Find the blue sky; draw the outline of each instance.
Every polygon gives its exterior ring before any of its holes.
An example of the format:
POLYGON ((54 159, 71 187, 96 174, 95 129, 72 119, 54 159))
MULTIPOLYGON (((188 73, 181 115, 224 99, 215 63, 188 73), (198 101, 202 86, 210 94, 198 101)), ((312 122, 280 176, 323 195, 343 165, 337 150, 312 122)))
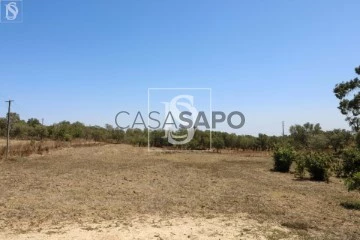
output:
POLYGON ((23 118, 35 117, 45 119, 45 123, 49 124, 63 120, 78 121, 93 125, 113 124, 116 113, 123 110, 132 111, 147 111, 147 88, 183 88, 212 88, 212 109, 228 112, 235 110, 243 112, 247 122, 236 134, 281 134, 281 121, 285 121, 287 127, 296 123, 319 122, 324 129, 347 128, 347 124, 337 108, 338 102, 331 92, 335 84, 355 77, 354 68, 360 64, 360 46, 359 17, 360 1, 305 0, 291 1, 213 1, 209 0, 155 1, 138 0, 134 1, 73 1, 23 0, 23 24, 0 24, 0 102, 0 116, 6 115, 5 100, 9 98, 16 100, 12 108, 23 118))

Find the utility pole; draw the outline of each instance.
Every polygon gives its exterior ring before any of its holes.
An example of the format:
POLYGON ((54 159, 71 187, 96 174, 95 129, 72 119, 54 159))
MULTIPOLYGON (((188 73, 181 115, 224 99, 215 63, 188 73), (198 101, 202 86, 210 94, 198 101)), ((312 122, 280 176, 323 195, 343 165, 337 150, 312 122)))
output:
POLYGON ((42 118, 42 125, 44 125, 44 118, 42 118))
POLYGON ((286 122, 282 121, 282 135, 284 138, 285 132, 284 131, 285 123, 286 122))
POLYGON ((8 159, 9 151, 9 146, 10 130, 10 114, 11 106, 11 102, 13 102, 13 100, 9 100, 5 102, 8 102, 8 107, 7 122, 7 144, 6 155, 6 159, 8 159))

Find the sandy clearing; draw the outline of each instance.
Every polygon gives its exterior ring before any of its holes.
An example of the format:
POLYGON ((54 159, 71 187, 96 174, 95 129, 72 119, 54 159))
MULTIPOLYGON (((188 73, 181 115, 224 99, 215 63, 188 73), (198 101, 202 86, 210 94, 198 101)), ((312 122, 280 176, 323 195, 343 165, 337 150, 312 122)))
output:
POLYGON ((100 224, 94 224, 68 225, 61 228, 54 228, 43 229, 39 232, 27 232, 23 234, 17 234, 6 232, 0 233, 0 239, 15 240, 46 240, 67 240, 71 239, 82 240, 109 240, 132 239, 154 239, 158 240, 165 239, 171 239, 175 240, 186 239, 217 239, 242 239, 253 240, 257 239, 262 240, 271 237, 275 239, 297 239, 295 235, 290 234, 290 231, 285 228, 272 223, 260 223, 245 216, 231 217, 199 218, 189 218, 191 217, 166 219, 160 217, 140 216, 127 223, 121 223, 112 221, 104 222, 100 224))

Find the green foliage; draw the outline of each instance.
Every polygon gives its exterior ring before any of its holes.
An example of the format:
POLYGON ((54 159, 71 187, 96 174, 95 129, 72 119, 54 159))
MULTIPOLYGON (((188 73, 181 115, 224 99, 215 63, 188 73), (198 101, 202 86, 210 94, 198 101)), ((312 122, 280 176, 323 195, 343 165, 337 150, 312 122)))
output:
POLYGON ((63 139, 61 140, 67 141, 71 141, 72 140, 72 136, 70 134, 66 133, 65 132, 63 139))
POLYGON ((329 140, 325 134, 324 133, 320 133, 320 134, 313 135, 309 137, 309 141, 308 142, 309 149, 317 151, 315 150, 318 150, 323 151, 329 148, 329 140))
POLYGON ((125 132, 121 129, 122 130, 118 129, 113 129, 115 130, 112 130, 111 134, 111 138, 115 140, 116 143, 123 143, 125 138, 125 132))
POLYGON ((261 150, 263 151, 268 150, 269 146, 269 137, 265 134, 259 134, 257 140, 257 144, 260 149, 261 150))
POLYGON ((84 138, 85 136, 86 129, 85 125, 79 122, 74 122, 76 123, 72 123, 70 127, 69 125, 69 134, 71 134, 73 138, 84 138))
MULTIPOLYGON (((336 97, 340 100, 338 108, 342 114, 346 116, 346 121, 348 121, 350 126, 355 130, 353 131, 359 132, 360 128, 360 121, 359 117, 360 111, 360 94, 359 90, 360 86, 360 81, 357 77, 349 81, 346 81, 336 85, 333 91, 336 97), (348 96, 352 96, 348 98, 348 96)), ((360 75, 360 66, 355 69, 356 74, 360 75)))
POLYGON ((360 210, 360 201, 344 201, 346 202, 342 202, 340 205, 347 209, 354 210, 360 210))
POLYGON ((128 129, 126 132, 126 136, 125 141, 135 146, 147 146, 148 143, 147 142, 148 139, 147 130, 133 129, 128 129))
MULTIPOLYGON (((164 138, 165 134, 165 131, 163 130, 153 130, 149 132, 150 136, 150 146, 153 147, 161 147, 168 146, 168 142, 166 138, 164 138)), ((126 139, 128 136, 128 130, 126 133, 126 139)))
POLYGON ((352 133, 343 129, 337 129, 330 131, 322 131, 320 125, 318 124, 305 123, 304 125, 295 125, 290 127, 290 135, 292 142, 292 146, 298 149, 306 150, 319 151, 325 151, 331 148, 336 152, 338 152, 350 145, 353 140, 352 133))
MULTIPOLYGON (((320 124, 316 123, 318 124, 305 123, 304 125, 295 125, 290 127, 290 136, 292 137, 295 147, 299 149, 306 148, 317 148, 317 146, 313 146, 316 141, 316 137, 323 133, 321 129, 321 128, 320 124)), ((321 147, 324 147, 322 146, 326 143, 323 143, 321 147)), ((321 139, 322 142, 325 139, 321 139)))
POLYGON ((331 166, 331 170, 334 174, 335 172, 335 176, 338 177, 338 178, 343 176, 343 160, 337 156, 333 158, 331 166))
POLYGON ((225 144, 224 139, 220 136, 215 135, 212 140, 212 145, 217 151, 218 153, 219 151, 219 150, 224 148, 225 144))
POLYGON ((27 125, 24 121, 19 121, 21 120, 17 121, 13 124, 11 125, 10 130, 10 136, 14 138, 23 138, 27 136, 31 136, 31 133, 33 129, 27 125))
MULTIPOLYGON (((182 145, 173 145, 169 143, 164 130, 150 130, 149 137, 151 147, 168 147, 180 149, 205 150, 209 149, 210 145, 210 138, 212 138, 212 145, 218 152, 222 149, 227 149, 247 151, 271 151, 275 149, 278 144, 284 145, 289 144, 298 148, 315 149, 327 149, 329 145, 340 150, 345 146, 351 143, 352 137, 347 131, 343 130, 336 132, 322 132, 319 124, 308 124, 292 126, 290 130, 292 136, 269 136, 265 134, 259 134, 257 137, 249 135, 237 135, 233 133, 202 131, 198 129, 195 132, 194 137, 189 143, 182 145)), ((111 125, 107 123, 104 127, 98 126, 87 126, 80 122, 71 123, 68 121, 64 121, 47 126, 43 126, 37 118, 31 118, 26 121, 20 119, 19 113, 10 113, 11 122, 10 133, 11 138, 40 140, 48 138, 63 141, 70 141, 74 139, 82 139, 116 143, 127 143, 136 146, 147 146, 148 142, 148 130, 130 129, 126 131, 115 128, 111 125)), ((7 118, 0 118, 0 136, 6 136, 7 128, 7 118)), ((187 135, 186 129, 180 129, 174 133, 176 136, 187 135)))
POLYGON ((34 128, 34 134, 36 138, 41 140, 47 137, 48 137, 48 131, 46 127, 41 125, 36 125, 34 128))
POLYGON ((11 112, 11 113, 6 115, 6 119, 9 114, 10 118, 10 123, 13 124, 14 124, 20 121, 20 117, 19 114, 15 113, 16 112, 11 112))
POLYGON ((29 120, 28 118, 27 125, 28 125, 32 127, 35 127, 42 124, 40 122, 38 119, 34 118, 30 118, 29 120))
POLYGON ((327 132, 327 136, 329 140, 329 144, 334 150, 336 152, 343 149, 350 144, 350 143, 352 139, 352 135, 350 132, 343 129, 335 129, 332 131, 327 132))
POLYGON ((360 148, 360 132, 358 132, 355 137, 355 140, 356 146, 359 150, 360 148))
POLYGON ((309 172, 311 179, 318 181, 329 181, 330 174, 330 170, 332 158, 331 155, 321 152, 306 152, 308 153, 303 153, 302 157, 305 159, 305 167, 308 172, 309 172))
POLYGON ((273 155, 274 165, 274 170, 280 172, 289 172, 292 162, 295 160, 296 156, 296 152, 290 147, 280 147, 275 150, 273 155))
POLYGON ((306 169, 306 161, 304 155, 298 154, 297 155, 295 161, 296 165, 295 166, 295 177, 302 179, 305 177, 306 169))
POLYGON ((349 191, 355 190, 359 190, 360 192, 360 172, 356 172, 358 173, 355 173, 347 179, 345 183, 346 183, 346 187, 347 186, 349 191))
POLYGON ((356 149, 346 149, 348 150, 344 150, 341 155, 343 168, 343 176, 348 177, 353 175, 354 173, 359 172, 360 172, 360 150, 356 149))
POLYGON ((257 147, 257 139, 255 137, 248 135, 244 135, 246 136, 239 136, 237 137, 237 141, 236 148, 238 149, 242 149, 243 151, 248 150, 255 150, 257 147))

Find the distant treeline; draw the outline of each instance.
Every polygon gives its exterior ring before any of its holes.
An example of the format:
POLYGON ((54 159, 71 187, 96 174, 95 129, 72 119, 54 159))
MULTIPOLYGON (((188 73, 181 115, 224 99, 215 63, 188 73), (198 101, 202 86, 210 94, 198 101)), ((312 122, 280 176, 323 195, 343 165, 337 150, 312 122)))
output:
MULTIPOLYGON (((320 150, 331 150, 338 151, 350 145, 356 145, 356 137, 349 131, 338 129, 330 131, 323 131, 319 124, 313 124, 307 123, 303 125, 295 125, 290 127, 290 135, 286 136, 269 136, 265 134, 259 134, 257 137, 249 135, 239 135, 222 132, 212 132, 211 137, 212 147, 218 150, 225 149, 263 151, 272 151, 280 144, 289 144, 297 149, 320 150)), ((87 126, 80 122, 71 123, 67 121, 63 121, 49 126, 42 125, 38 119, 33 118, 26 120, 21 120, 19 114, 15 113, 10 113, 10 134, 11 138, 22 139, 30 139, 39 140, 48 139, 64 141, 71 141, 75 139, 95 140, 100 142, 119 143, 124 143, 139 146, 148 146, 148 131, 139 129, 127 129, 126 131, 115 128, 107 123, 105 127, 95 126, 87 126)), ((150 131, 150 147, 164 147, 197 150, 205 150, 210 148, 210 131, 202 131, 197 129, 193 139, 187 144, 174 146, 170 144, 165 136, 165 130, 150 131)), ((7 118, 0 118, 0 135, 5 137, 7 129, 7 118)), ((186 134, 186 130, 183 129, 174 134, 178 135, 186 134)))

